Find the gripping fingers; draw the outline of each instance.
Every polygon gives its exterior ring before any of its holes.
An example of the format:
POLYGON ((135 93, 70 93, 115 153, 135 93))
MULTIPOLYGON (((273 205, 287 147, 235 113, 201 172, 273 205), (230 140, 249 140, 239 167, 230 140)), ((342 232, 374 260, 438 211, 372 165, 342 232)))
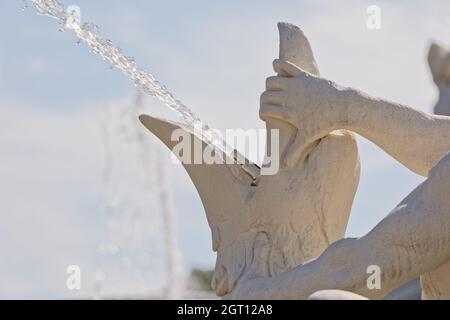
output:
POLYGON ((267 121, 271 119, 276 119, 284 121, 294 126, 295 126, 293 116, 294 116, 288 107, 281 106, 270 104, 261 104, 259 113, 262 120, 267 121))
POLYGON ((262 93, 260 100, 260 104, 267 104, 282 105, 285 99, 280 91, 266 91, 262 93))
POLYGON ((270 91, 274 91, 281 90, 285 88, 285 79, 281 77, 275 76, 271 76, 266 79, 266 90, 270 91))

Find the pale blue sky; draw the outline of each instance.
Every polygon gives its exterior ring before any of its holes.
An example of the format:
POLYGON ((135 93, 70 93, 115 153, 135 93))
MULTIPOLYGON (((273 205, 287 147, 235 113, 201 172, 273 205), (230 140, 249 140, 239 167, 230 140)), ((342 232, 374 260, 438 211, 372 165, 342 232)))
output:
MULTIPOLYGON (((131 103, 134 89, 125 76, 89 52, 83 44, 78 46, 71 31, 59 33, 55 21, 35 14, 34 8, 22 11, 22 1, 6 0, 0 2, 0 190, 1 198, 0 251, 4 256, 0 262, 0 298, 19 297, 70 297, 91 293, 89 286, 81 294, 65 290, 65 266, 78 263, 87 270, 86 277, 90 282, 99 265, 110 283, 121 283, 107 287, 110 293, 151 292, 151 276, 144 275, 145 282, 127 275, 126 262, 99 254, 99 246, 105 237, 104 197, 101 190, 102 148, 100 121, 106 106, 131 103)), ((446 1, 386 1, 221 1, 71 0, 63 3, 79 5, 82 11, 82 20, 99 24, 101 34, 111 39, 165 84, 209 125, 219 128, 264 128, 258 117, 258 101, 266 77, 272 74, 271 63, 278 53, 277 21, 286 21, 299 25, 310 39, 322 75, 343 84, 357 87, 370 93, 430 111, 437 96, 426 65, 426 51, 431 38, 450 46, 450 3, 446 1), (366 29, 366 9, 369 4, 379 5, 382 11, 382 29, 375 31, 366 29)), ((359 142, 362 165, 362 175, 348 230, 349 236, 359 236, 368 231, 420 182, 421 178, 414 175, 361 138, 359 142)), ((198 195, 183 169, 169 164, 178 239, 186 269, 197 266, 212 268, 214 264, 209 232, 198 195)), ((168 114, 150 98, 145 106, 150 114, 168 114)), ((156 216, 158 209, 150 204, 149 211, 156 216)), ((152 252, 155 243, 144 249, 152 252)), ((149 135, 154 146, 158 143, 149 135)))

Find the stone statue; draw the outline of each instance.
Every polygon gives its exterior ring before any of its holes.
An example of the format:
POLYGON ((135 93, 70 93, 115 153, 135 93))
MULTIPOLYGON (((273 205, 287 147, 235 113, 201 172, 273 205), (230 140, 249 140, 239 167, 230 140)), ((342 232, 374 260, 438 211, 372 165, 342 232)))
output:
POLYGON ((439 92, 439 98, 434 109, 434 113, 439 115, 443 115, 450 116, 450 52, 446 50, 442 47, 437 44, 433 43, 430 47, 428 57, 428 61, 433 80, 438 88, 439 92))
MULTIPOLYGON (((450 155, 446 156, 450 146, 450 118, 423 113, 406 106, 375 98, 355 89, 343 87, 320 77, 307 39, 297 27, 287 24, 280 24, 280 59, 274 60, 275 75, 266 80, 266 90, 261 97, 260 117, 266 122, 268 128, 280 129, 281 160, 282 166, 276 175, 259 175, 257 167, 253 166, 258 183, 252 183, 245 171, 239 169, 240 164, 183 164, 200 194, 212 234, 213 250, 218 251, 213 286, 218 295, 234 299, 274 299, 339 298, 343 299, 368 298, 379 299, 391 290, 420 275, 423 298, 440 299, 450 298, 450 185, 450 155), (419 186, 368 234, 358 239, 343 239, 359 177, 359 160, 354 137, 351 132, 358 133, 373 142, 414 172, 427 177, 426 181, 419 186), (381 271, 381 289, 370 290, 367 285, 367 267, 377 265, 381 271)), ((142 115, 139 120, 172 150, 177 141, 171 141, 171 133, 176 129, 188 130, 184 125, 142 115)), ((191 132, 194 141, 199 139, 191 132)), ((204 149, 209 147, 200 141, 204 149)))

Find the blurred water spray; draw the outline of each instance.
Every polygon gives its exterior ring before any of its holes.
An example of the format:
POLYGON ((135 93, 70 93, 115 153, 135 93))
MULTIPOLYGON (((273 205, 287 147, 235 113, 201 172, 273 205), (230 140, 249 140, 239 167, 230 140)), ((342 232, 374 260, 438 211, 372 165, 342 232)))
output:
MULTIPOLYGON (((106 110, 101 126, 103 141, 102 145, 104 154, 103 179, 104 192, 106 203, 106 236, 100 249, 101 256, 107 261, 113 259, 116 266, 118 259, 121 263, 121 268, 133 282, 137 281, 148 293, 147 297, 181 298, 184 293, 184 275, 180 252, 176 237, 170 191, 161 153, 156 151, 156 147, 148 137, 146 130, 137 122, 137 115, 145 111, 143 96, 138 92, 132 104, 112 104, 106 110)), ((98 298, 112 293, 117 295, 118 289, 103 290, 102 281, 95 281, 93 288, 94 296, 98 298)), ((111 281, 117 281, 117 276, 108 277, 107 286, 111 287, 111 281)))

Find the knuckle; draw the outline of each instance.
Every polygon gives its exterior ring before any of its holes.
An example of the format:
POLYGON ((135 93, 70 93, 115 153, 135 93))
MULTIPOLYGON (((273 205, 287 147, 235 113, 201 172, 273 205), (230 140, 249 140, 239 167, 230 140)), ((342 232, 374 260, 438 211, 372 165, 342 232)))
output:
POLYGON ((260 107, 259 112, 260 114, 264 114, 267 113, 268 109, 268 106, 265 104, 261 104, 260 107))
POLYGON ((271 91, 266 91, 262 93, 261 98, 261 102, 268 103, 273 103, 277 98, 277 96, 275 92, 271 91))
POLYGON ((260 101, 262 104, 267 96, 267 91, 265 91, 261 94, 260 99, 260 101))
POLYGON ((269 76, 271 77, 266 78, 266 89, 270 87, 276 83, 275 77, 273 76, 269 76))
POLYGON ((262 106, 259 111, 259 117, 263 120, 265 120, 266 116, 265 118, 267 112, 262 106))

